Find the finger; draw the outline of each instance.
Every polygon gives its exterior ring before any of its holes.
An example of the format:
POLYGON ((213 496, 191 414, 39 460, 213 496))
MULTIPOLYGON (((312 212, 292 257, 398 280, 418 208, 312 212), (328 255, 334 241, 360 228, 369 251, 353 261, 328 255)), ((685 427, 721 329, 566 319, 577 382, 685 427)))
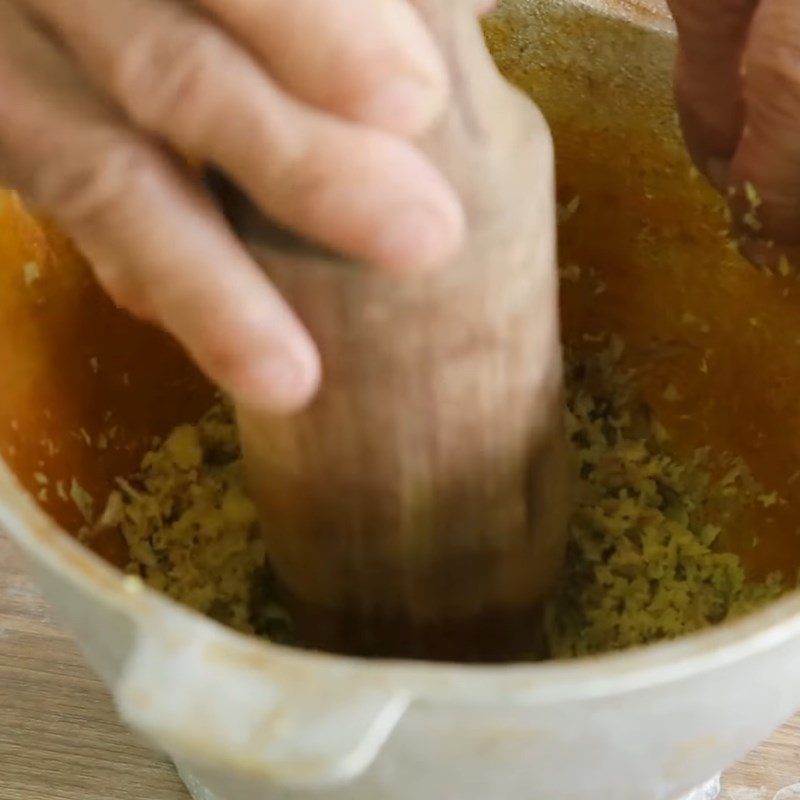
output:
POLYGON ((131 131, 117 115, 86 87, 66 59, 6 1, 0 4, 0 173, 63 223, 92 261, 99 280, 119 303, 161 323, 185 345, 202 369, 240 401, 279 412, 296 408, 313 395, 319 378, 318 355, 303 328, 225 226, 212 204, 157 147, 131 131))
POLYGON ((669 0, 679 32, 679 46, 676 67, 676 99, 687 145, 696 165, 718 189, 724 190, 727 186, 729 164, 738 144, 743 125, 744 113, 741 83, 741 58, 749 27, 758 0, 669 0))
POLYGON ((747 112, 743 134, 732 165, 731 178, 737 190, 733 203, 738 233, 750 241, 745 250, 762 261, 769 257, 780 258, 780 248, 774 249, 765 246, 770 242, 787 246, 800 246, 800 9, 795 0, 764 0, 754 18, 744 60, 744 96, 747 112))
POLYGON ((419 133, 442 111, 449 82, 443 60, 428 30, 408 0, 349 0, 343 3, 322 0, 200 0, 202 5, 225 23, 258 57, 287 89, 309 103, 355 120, 405 134, 419 133))
POLYGON ((423 269, 445 263, 460 244, 463 231, 462 208, 452 188, 414 146, 388 134, 338 120, 295 101, 268 78, 261 67, 223 31, 185 5, 158 0, 27 0, 57 31, 96 81, 107 88, 138 124, 219 167, 237 182, 268 216, 288 228, 344 254, 390 270, 423 269))

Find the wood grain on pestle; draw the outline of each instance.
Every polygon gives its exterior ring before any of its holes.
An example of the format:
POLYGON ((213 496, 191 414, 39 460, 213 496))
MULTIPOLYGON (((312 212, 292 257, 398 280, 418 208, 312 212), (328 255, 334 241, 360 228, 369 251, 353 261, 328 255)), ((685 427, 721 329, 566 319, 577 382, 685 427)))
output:
POLYGON ((339 652, 466 661, 502 661, 527 656, 534 650, 542 601, 557 579, 564 551, 566 466, 562 430, 562 383, 558 317, 552 144, 545 122, 529 100, 502 80, 489 54, 471 4, 458 0, 427 0, 417 3, 449 62, 453 90, 450 108, 421 145, 461 196, 469 225, 465 245, 452 264, 438 272, 402 278, 382 276, 276 234, 257 211, 228 192, 221 197, 229 219, 312 334, 322 353, 323 389, 308 410, 288 418, 269 417, 246 408, 237 409, 251 488, 262 515, 270 559, 304 644, 339 652))

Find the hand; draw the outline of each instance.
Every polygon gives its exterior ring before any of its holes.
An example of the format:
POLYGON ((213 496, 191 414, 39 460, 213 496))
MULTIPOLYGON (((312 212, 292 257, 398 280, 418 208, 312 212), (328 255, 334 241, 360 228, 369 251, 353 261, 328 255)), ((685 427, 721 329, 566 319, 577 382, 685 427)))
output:
POLYGON ((223 222, 222 217, 177 152, 218 167, 240 185, 269 217, 305 236, 386 271, 400 272, 431 268, 445 261, 462 240, 463 218, 459 201, 446 181, 410 142, 439 115, 448 93, 447 71, 432 40, 409 0, 47 0, 0 0, 0 181, 19 189, 35 206, 55 216, 87 254, 102 285, 119 305, 164 327, 180 340, 201 368, 238 401, 270 411, 291 411, 311 399, 320 378, 317 351, 302 326, 223 222))
POLYGON ((788 271, 783 255, 800 267, 800 4, 795 0, 669 0, 679 31, 679 52, 676 77, 676 93, 686 140, 696 164, 719 190, 729 193, 735 230, 745 254, 756 262, 788 271))

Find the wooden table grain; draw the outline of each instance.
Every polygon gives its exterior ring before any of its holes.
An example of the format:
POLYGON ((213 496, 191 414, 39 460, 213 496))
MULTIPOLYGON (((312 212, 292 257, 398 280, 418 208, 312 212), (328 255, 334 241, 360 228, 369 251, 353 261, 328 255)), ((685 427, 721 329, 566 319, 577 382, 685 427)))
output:
MULTIPOLYGON (((98 679, 89 671, 72 641, 54 623, 47 606, 22 569, 10 542, 0 533, 0 800, 189 800, 171 764, 142 745, 117 721, 110 697, 98 679)), ((724 776, 722 800, 800 800, 800 717, 796 718, 724 776)))

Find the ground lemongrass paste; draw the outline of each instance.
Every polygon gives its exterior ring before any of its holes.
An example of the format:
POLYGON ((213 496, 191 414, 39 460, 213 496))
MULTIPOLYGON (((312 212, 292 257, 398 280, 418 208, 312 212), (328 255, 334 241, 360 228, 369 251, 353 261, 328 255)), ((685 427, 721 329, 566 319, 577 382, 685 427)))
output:
MULTIPOLYGON (((635 377, 621 367, 622 343, 613 336, 601 351, 583 358, 567 358, 567 425, 575 462, 576 502, 570 525, 567 566, 559 591, 545 612, 549 654, 558 658, 609 651, 679 636, 748 612, 779 596, 785 588, 780 575, 772 575, 762 582, 748 581, 739 556, 714 549, 719 534, 741 509, 764 496, 741 461, 719 454, 712 456, 717 468, 724 463, 723 479, 711 479, 712 454, 704 450, 682 458, 671 452, 668 434, 637 398, 635 377)), ((130 550, 129 572, 170 597, 243 632, 291 642, 291 621, 272 598, 264 545, 258 531, 254 507, 246 493, 238 435, 230 406, 221 401, 196 424, 177 427, 160 448, 145 455, 139 473, 119 482, 119 491, 111 497, 103 520, 120 528, 130 550)))

